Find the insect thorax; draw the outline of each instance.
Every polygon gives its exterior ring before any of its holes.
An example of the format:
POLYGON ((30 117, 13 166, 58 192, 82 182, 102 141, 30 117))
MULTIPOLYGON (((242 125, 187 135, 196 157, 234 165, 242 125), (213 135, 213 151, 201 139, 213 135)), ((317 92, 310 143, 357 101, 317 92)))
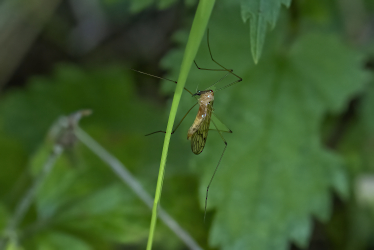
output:
POLYGON ((202 105, 207 105, 211 102, 214 101, 214 92, 211 90, 207 90, 205 91, 201 91, 200 94, 199 103, 200 107, 202 105))

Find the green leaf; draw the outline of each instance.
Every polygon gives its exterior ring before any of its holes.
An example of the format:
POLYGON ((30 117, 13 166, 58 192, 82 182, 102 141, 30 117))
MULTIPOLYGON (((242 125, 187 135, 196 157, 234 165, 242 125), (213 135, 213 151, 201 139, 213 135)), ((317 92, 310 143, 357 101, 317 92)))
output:
POLYGON ((82 121, 82 124, 93 124, 110 128, 114 130, 127 130, 131 128, 138 136, 148 130, 153 130, 151 124, 147 123, 149 118, 160 116, 160 111, 151 110, 149 103, 139 100, 134 94, 133 80, 125 69, 118 66, 107 67, 101 70, 82 70, 72 65, 58 65, 52 77, 36 77, 31 80, 26 91, 19 90, 9 91, 0 105, 0 110, 4 132, 10 136, 18 139, 30 152, 34 152, 43 141, 52 123, 60 116, 82 109, 88 108, 93 110, 93 115, 82 121), (141 110, 143 115, 138 115, 141 110))
MULTIPOLYGON (((3 157, 3 162, 9 164, 10 170, 2 167, 0 176, 10 179, 0 183, 7 195, 14 184, 18 189, 14 181, 20 172, 31 172, 33 177, 38 173, 51 152, 51 141, 44 138, 53 122, 60 116, 85 108, 92 108, 93 114, 81 121, 80 125, 109 151, 128 167, 135 177, 142 183, 149 193, 154 192, 155 178, 161 150, 161 141, 159 136, 145 137, 144 134, 162 128, 166 122, 156 106, 137 96, 130 71, 117 66, 110 66, 100 69, 84 70, 72 65, 59 65, 51 77, 38 77, 29 82, 27 91, 18 90, 10 91, 3 97, 0 107, 1 126, 0 135, 0 149, 12 151, 3 157), (19 145, 25 145, 32 154, 28 165, 23 148, 19 145)), ((147 239, 150 211, 118 178, 101 160, 78 142, 76 146, 65 151, 55 164, 52 170, 38 191, 35 202, 18 230, 21 234, 31 229, 33 233, 23 238, 22 244, 28 249, 68 249, 71 245, 83 250, 86 245, 96 249, 108 249, 112 242, 117 242, 134 244, 147 239)), ((155 235, 155 243, 173 247, 162 249, 174 249, 182 243, 161 225, 155 235)), ((11 206, 20 199, 25 190, 12 196, 11 206)), ((186 175, 188 171, 177 166, 172 170, 186 175)), ((164 195, 171 201, 180 194, 164 195)), ((184 198, 188 200, 192 198, 192 194, 185 192, 184 198)), ((197 210, 197 205, 195 201, 191 210, 197 210)), ((4 224, 8 218, 1 218, 0 223, 4 224)), ((22 189, 29 188, 23 182, 22 189)), ((187 178, 184 183, 190 183, 187 178)))
MULTIPOLYGON (((319 129, 324 114, 329 111, 341 111, 347 98, 362 88, 364 79, 359 67, 358 57, 333 37, 311 34, 301 38, 294 45, 289 54, 283 55, 274 54, 260 65, 242 76, 249 82, 239 93, 236 88, 232 90, 238 98, 245 93, 247 100, 247 105, 241 105, 235 99, 230 100, 239 107, 247 106, 248 114, 244 109, 242 115, 234 113, 243 120, 247 115, 253 122, 244 127, 240 121, 233 125, 233 131, 240 131, 240 136, 227 151, 224 162, 230 167, 222 167, 215 181, 215 195, 211 195, 212 204, 216 205, 217 213, 214 221, 211 241, 213 245, 221 245, 225 249, 241 249, 245 246, 258 249, 286 249, 289 238, 301 246, 306 246, 310 232, 310 214, 322 220, 328 219, 330 211, 329 190, 333 186, 341 195, 347 195, 347 184, 344 176, 342 159, 323 148, 319 141, 319 129), (339 182, 334 181, 338 176, 343 176, 339 182), (246 223, 237 223, 243 219, 246 223), (232 178, 222 178, 228 175, 232 178)), ((206 173, 208 176, 203 179, 206 183, 210 174, 206 173)))
MULTIPOLYGON (((325 116, 329 113, 343 112, 349 99, 362 90, 367 77, 361 68, 361 55, 348 47, 337 36, 317 33, 304 34, 291 43, 285 44, 283 40, 284 34, 272 34, 270 42, 261 62, 256 66, 250 63, 242 28, 237 20, 230 18, 235 10, 218 5, 212 16, 210 31, 210 45, 214 59, 243 78, 243 82, 215 94, 215 112, 224 123, 232 130, 234 134, 223 134, 228 144, 227 149, 209 192, 208 209, 215 208, 210 239, 211 245, 223 249, 287 249, 291 240, 301 247, 307 246, 311 231, 312 216, 326 222, 331 212, 330 191, 331 187, 343 197, 348 195, 348 185, 343 159, 322 145, 321 127, 325 116)), ((204 206, 206 188, 224 148, 224 144, 217 132, 211 131, 204 152, 197 156, 191 154, 191 165, 201 177, 200 196, 201 207, 204 206)), ((225 73, 194 70, 191 74, 189 88, 194 89, 199 82, 199 89, 204 89, 221 78, 225 73)), ((196 61, 200 67, 215 69, 220 67, 211 61, 206 46, 202 46, 196 61)), ((185 118, 191 122, 181 125, 181 136, 185 137, 185 133, 193 120, 193 114, 185 118)), ((178 51, 165 58, 163 65, 173 65, 172 60, 177 60, 178 51)), ((181 110, 188 110, 194 102, 186 97, 181 106, 181 110)), ((219 86, 235 81, 235 77, 226 77, 219 86)), ((178 70, 173 66, 170 71, 174 73, 178 70)), ((184 142, 187 151, 189 142, 184 142)))
POLYGON ((245 22, 249 19, 250 27, 250 36, 251 50, 254 62, 257 63, 261 55, 268 25, 270 25, 272 29, 274 28, 278 17, 281 6, 282 3, 288 8, 292 0, 241 0, 241 13, 243 21, 245 22))

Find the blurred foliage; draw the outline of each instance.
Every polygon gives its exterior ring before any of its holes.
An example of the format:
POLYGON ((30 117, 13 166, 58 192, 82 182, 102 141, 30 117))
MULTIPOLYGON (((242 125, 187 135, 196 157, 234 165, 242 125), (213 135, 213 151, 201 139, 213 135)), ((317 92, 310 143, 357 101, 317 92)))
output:
MULTIPOLYGON (((144 138, 145 131, 152 131, 155 127, 161 127, 161 111, 145 100, 140 100, 136 95, 131 79, 125 69, 119 66, 112 66, 102 70, 85 71, 74 66, 60 65, 52 78, 37 77, 33 79, 27 92, 19 90, 10 91, 1 104, 2 124, 2 144, 5 152, 10 149, 13 154, 6 154, 5 163, 10 162, 6 168, 16 172, 7 171, 1 175, 2 197, 13 204, 23 193, 16 189, 28 182, 22 175, 37 175, 38 171, 46 161, 51 151, 51 143, 49 139, 43 144, 42 140, 48 128, 59 115, 77 110, 81 107, 91 107, 95 114, 87 119, 85 128, 114 154, 137 175, 143 176, 139 179, 151 193, 156 181, 158 155, 161 150, 160 146, 154 145, 151 138, 144 138), (27 165, 27 150, 31 156, 28 170, 22 174, 21 169, 27 165), (13 145, 6 140, 5 133, 14 140, 13 145), (19 124, 28 124, 25 129, 19 124), (17 146, 17 140, 23 147, 17 146)), ((40 190, 34 207, 26 219, 29 222, 22 226, 23 234, 31 234, 31 239, 26 241, 27 249, 66 249, 67 247, 77 249, 105 249, 114 242, 129 243, 146 239, 150 215, 147 208, 133 195, 103 163, 83 146, 79 145, 72 150, 68 150, 58 162, 40 190)), ((191 182, 187 171, 183 177, 179 177, 175 189, 170 195, 175 197, 176 193, 183 193, 186 197, 193 196, 187 183, 191 182), (180 187, 183 182, 187 185, 183 188, 180 187), (182 191, 187 188, 188 192, 182 191)), ((192 198, 175 207, 197 209, 196 198, 192 198)), ((168 240, 162 239, 163 250, 168 243, 174 250, 175 238, 168 236, 168 240)), ((11 214, 12 205, 3 204, 3 214, 11 214)), ((0 224, 5 225, 6 216, 4 216, 0 224)), ((164 237, 159 233, 159 241, 164 237)))
MULTIPOLYGON (((245 0, 217 2, 210 21, 210 45, 213 56, 217 61, 243 78, 242 82, 215 94, 215 113, 233 133, 224 135, 228 146, 209 192, 207 223, 202 222, 206 188, 225 145, 216 131, 211 131, 204 152, 195 157, 185 136, 198 109, 191 111, 171 139, 161 204, 204 249, 273 249, 308 248, 316 220, 323 225, 328 243, 326 249, 368 249, 373 246, 374 220, 374 191, 363 197, 363 184, 373 185, 374 160, 372 152, 374 145, 374 90, 371 72, 373 43, 369 27, 360 26, 373 15, 373 1, 358 1, 364 8, 353 8, 349 1, 293 1, 287 10, 290 1, 271 1, 245 0), (348 22, 355 18, 364 22, 348 22), (363 33, 358 37, 353 31, 363 33)), ((15 232, 5 231, 17 205, 50 156, 53 143, 47 132, 57 117, 85 108, 93 109, 93 115, 82 120, 81 127, 122 162, 153 196, 155 187, 163 137, 160 133, 146 138, 147 133, 165 128, 170 100, 164 103, 162 97, 170 95, 175 87, 174 83, 164 82, 160 92, 149 97, 141 82, 144 78, 117 63, 96 63, 96 67, 67 62, 54 65, 54 72, 46 76, 32 76, 24 87, 11 88, 4 92, 0 104, 0 147, 1 151, 0 186, 0 226, 3 235, 9 238, 7 249, 115 249, 122 245, 127 249, 145 249, 151 212, 117 177, 101 160, 80 143, 64 152, 40 188, 30 210, 15 232)), ((140 1, 100 0, 107 15, 124 11, 129 20, 136 21, 136 15, 155 7, 165 10, 177 6, 188 9, 180 15, 180 26, 173 36, 174 45, 161 61, 161 67, 168 72, 167 78, 177 79, 193 15, 191 9, 197 1, 185 1, 179 4, 174 1, 140 1)), ((205 89, 222 78, 225 73, 192 68, 186 87, 192 91, 205 89)), ((154 249, 184 249, 183 243, 167 228, 159 222, 155 237, 154 249)), ((207 44, 202 42, 196 61, 200 68, 220 68, 210 58, 207 44)), ((176 123, 195 102, 187 92, 182 97, 176 123)), ((219 88, 236 80, 232 75, 217 83, 219 88)))

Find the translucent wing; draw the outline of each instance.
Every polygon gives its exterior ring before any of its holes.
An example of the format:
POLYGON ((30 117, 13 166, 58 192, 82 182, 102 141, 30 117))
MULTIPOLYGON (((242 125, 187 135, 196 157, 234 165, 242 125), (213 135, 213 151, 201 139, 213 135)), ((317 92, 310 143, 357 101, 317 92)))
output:
POLYGON ((211 102, 208 106, 206 115, 197 131, 192 135, 191 140, 191 148, 193 153, 197 155, 201 153, 203 150, 205 146, 208 134, 210 124, 211 120, 213 102, 211 102))

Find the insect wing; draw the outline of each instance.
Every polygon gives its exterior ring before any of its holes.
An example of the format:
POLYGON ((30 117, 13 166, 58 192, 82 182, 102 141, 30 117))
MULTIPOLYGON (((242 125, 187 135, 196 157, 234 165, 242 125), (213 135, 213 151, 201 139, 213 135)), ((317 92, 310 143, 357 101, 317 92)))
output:
POLYGON ((208 105, 207 113, 205 117, 197 131, 192 135, 191 142, 191 148, 193 153, 197 155, 201 153, 203 150, 205 146, 209 130, 211 120, 212 110, 212 104, 214 103, 212 103, 208 105))

